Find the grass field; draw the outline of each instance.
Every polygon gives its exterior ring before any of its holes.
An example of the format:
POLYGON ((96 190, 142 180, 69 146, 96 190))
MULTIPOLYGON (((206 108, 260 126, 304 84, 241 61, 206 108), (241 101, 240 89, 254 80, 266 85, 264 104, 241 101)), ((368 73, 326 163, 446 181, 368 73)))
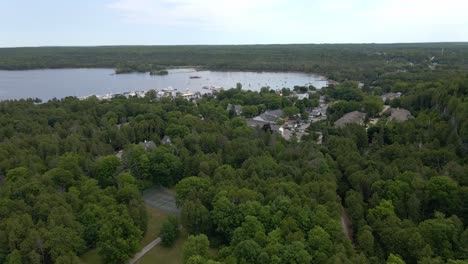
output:
MULTIPOLYGON (((164 247, 160 244, 156 246, 140 259, 137 264, 183 264, 183 247, 188 237, 187 231, 182 230, 179 238, 176 242, 173 247, 169 248, 164 247)), ((218 251, 213 248, 209 248, 209 254, 211 258, 216 258, 218 251)))
POLYGON ((81 256, 80 259, 83 264, 99 264, 103 263, 103 262, 98 254, 97 249, 92 249, 94 250, 90 250, 81 256))
POLYGON ((170 215, 165 212, 159 209, 146 205, 146 208, 148 216, 148 221, 147 230, 141 242, 141 246, 142 248, 152 241, 158 237, 162 226, 163 221, 170 215))
POLYGON ((172 248, 168 248, 164 247, 160 244, 156 246, 141 258, 137 263, 140 264, 179 264, 183 263, 182 260, 182 252, 183 246, 188 236, 185 232, 182 232, 181 235, 172 248))
MULTIPOLYGON (((141 242, 141 248, 142 248, 159 236, 160 231, 163 221, 168 217, 167 213, 159 209, 146 205, 146 208, 148 216, 148 221, 147 230, 141 242)), ((82 263, 91 264, 99 264, 103 263, 96 249, 94 249, 87 252, 81 256, 82 263)), ((159 263, 157 262, 151 262, 154 263, 159 263)))

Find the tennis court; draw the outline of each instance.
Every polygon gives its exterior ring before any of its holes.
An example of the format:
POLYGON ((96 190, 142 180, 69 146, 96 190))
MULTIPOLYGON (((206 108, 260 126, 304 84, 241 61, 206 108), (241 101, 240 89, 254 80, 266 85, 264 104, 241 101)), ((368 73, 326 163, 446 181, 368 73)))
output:
POLYGON ((171 214, 175 214, 176 215, 180 213, 180 209, 176 207, 175 198, 175 194, 169 190, 165 188, 161 187, 155 187, 144 191, 143 196, 146 203, 151 206, 159 209, 171 214))

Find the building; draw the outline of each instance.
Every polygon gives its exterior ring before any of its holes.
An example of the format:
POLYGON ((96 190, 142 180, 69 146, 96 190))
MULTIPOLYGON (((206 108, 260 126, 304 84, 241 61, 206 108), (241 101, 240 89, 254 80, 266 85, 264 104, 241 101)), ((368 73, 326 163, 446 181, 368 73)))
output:
POLYGON ((161 143, 167 145, 171 145, 172 143, 172 142, 169 136, 165 135, 161 141, 161 143))
POLYGON ((277 123, 275 122, 279 119, 282 119, 284 115, 283 110, 279 109, 275 110, 268 110, 266 111, 260 115, 253 118, 253 120, 271 123, 277 123))
POLYGON ((294 96, 299 100, 309 99, 309 93, 306 93, 302 94, 295 94, 294 96))
POLYGON ((334 125, 337 127, 343 127, 347 125, 348 124, 357 124, 362 125, 364 122, 366 115, 367 114, 359 111, 353 111, 342 116, 341 118, 334 122, 334 125))
POLYGON ((227 108, 225 109, 228 111, 235 111, 236 115, 241 115, 242 113, 242 106, 240 105, 236 105, 228 104, 227 108))
POLYGON ((382 99, 385 103, 388 99, 390 101, 396 99, 396 98, 400 98, 402 94, 401 92, 396 92, 398 93, 388 93, 381 96, 382 99))
POLYGON ((408 110, 400 108, 391 108, 390 111, 390 115, 388 119, 390 121, 394 121, 392 120, 399 122, 408 121, 406 120, 414 118, 408 110))
POLYGON ((139 145, 144 146, 142 147, 146 150, 144 151, 151 151, 155 149, 156 149, 156 145, 153 141, 149 141, 145 140, 144 142, 140 142, 139 145))
POLYGON ((270 131, 272 132, 279 133, 282 135, 283 135, 283 128, 280 126, 269 122, 256 120, 252 119, 247 119, 246 121, 248 126, 253 127, 259 129, 263 129, 265 132, 270 131))

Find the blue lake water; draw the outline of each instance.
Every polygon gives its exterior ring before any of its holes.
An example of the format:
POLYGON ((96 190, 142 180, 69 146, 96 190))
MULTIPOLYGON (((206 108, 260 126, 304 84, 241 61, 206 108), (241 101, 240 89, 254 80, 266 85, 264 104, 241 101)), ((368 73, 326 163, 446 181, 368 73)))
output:
POLYGON ((241 83, 244 89, 258 91, 261 87, 268 86, 273 89, 279 89, 284 87, 292 88, 296 85, 313 85, 319 89, 327 85, 326 79, 322 76, 311 74, 291 72, 229 72, 207 71, 197 71, 193 69, 175 69, 169 70, 169 74, 164 76, 154 76, 138 73, 114 75, 114 69, 46 69, 44 70, 10 71, 0 71, 0 100, 27 98, 38 98, 45 100, 70 96, 104 95, 104 94, 155 89, 162 89, 170 87, 183 91, 189 89, 194 92, 207 92, 204 86, 222 87, 228 89, 236 86, 236 83, 241 83), (201 78, 189 78, 195 76, 201 78))

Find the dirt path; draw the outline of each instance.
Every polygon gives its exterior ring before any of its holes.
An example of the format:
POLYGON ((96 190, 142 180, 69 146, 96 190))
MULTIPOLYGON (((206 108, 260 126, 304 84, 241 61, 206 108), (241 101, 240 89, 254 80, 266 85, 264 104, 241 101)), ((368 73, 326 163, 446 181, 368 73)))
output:
POLYGON ((157 238, 151 242, 146 246, 132 258, 129 262, 129 264, 133 264, 135 263, 143 256, 148 252, 155 246, 159 244, 161 242, 161 238, 159 237, 157 238))
POLYGON ((353 232, 351 223, 349 217, 347 209, 343 208, 343 211, 341 219, 341 224, 344 232, 347 237, 352 241, 353 241, 353 232))

